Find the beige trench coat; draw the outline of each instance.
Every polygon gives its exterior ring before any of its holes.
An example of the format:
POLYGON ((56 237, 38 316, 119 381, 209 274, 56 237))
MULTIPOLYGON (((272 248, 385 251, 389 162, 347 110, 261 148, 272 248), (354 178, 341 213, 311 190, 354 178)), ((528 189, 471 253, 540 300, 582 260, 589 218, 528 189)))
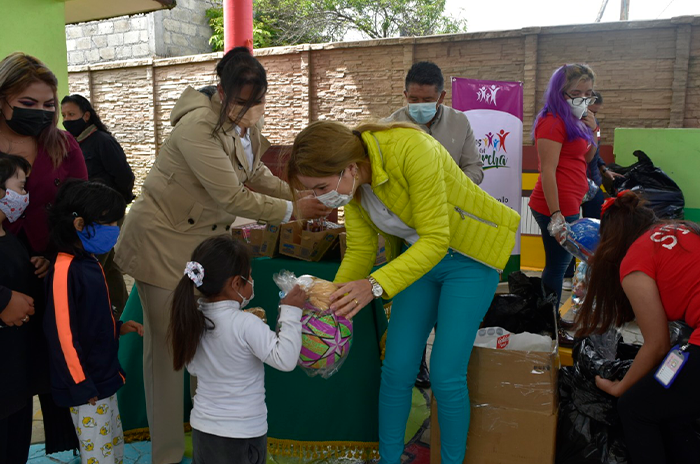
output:
POLYGON ((288 185, 270 172, 260 159, 270 145, 261 133, 262 121, 249 130, 254 156, 253 167, 250 166, 235 128, 229 124, 212 136, 212 132, 218 120, 221 104, 217 93, 210 99, 191 87, 184 92, 171 113, 171 124, 175 127, 160 150, 155 162, 144 183, 141 194, 126 217, 116 248, 115 262, 123 272, 140 281, 166 289, 174 289, 182 276, 185 266, 196 246, 209 237, 226 233, 237 216, 278 224, 285 218, 291 196, 288 185))

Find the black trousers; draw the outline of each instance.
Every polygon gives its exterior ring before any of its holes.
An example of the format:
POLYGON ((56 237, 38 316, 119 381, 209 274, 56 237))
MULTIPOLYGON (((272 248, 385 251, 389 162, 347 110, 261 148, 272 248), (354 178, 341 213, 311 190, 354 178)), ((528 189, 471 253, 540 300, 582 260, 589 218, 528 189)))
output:
POLYGON ((0 419, 0 463, 7 464, 24 464, 27 462, 32 432, 32 423, 33 407, 32 398, 29 397, 25 405, 15 412, 6 417, 0 419))
POLYGON ((266 435, 260 437, 243 439, 222 437, 210 434, 193 429, 192 434, 193 456, 192 464, 266 464, 267 440, 266 435))
POLYGON ((655 369, 622 395, 618 403, 618 410, 623 424, 625 439, 632 464, 684 464, 700 463, 700 438, 693 428, 693 422, 700 418, 700 346, 690 345, 688 351, 690 355, 688 360, 669 389, 665 389, 654 377, 655 369))

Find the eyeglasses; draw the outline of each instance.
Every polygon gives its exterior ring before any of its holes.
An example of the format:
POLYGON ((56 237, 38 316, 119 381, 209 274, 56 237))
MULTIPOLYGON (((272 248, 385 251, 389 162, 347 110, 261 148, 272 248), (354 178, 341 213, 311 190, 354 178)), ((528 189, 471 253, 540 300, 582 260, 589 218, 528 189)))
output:
POLYGON ((565 95, 571 99, 573 105, 576 106, 581 106, 584 102, 587 106, 592 104, 596 101, 596 97, 595 96, 587 97, 574 97, 569 94, 566 92, 564 92, 565 95))

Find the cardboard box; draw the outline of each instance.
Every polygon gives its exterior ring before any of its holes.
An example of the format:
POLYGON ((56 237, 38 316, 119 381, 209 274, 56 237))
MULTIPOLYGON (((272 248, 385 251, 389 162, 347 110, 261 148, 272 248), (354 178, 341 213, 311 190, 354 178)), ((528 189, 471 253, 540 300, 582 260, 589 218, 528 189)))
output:
MULTIPOLYGON (((553 464, 555 457, 558 401, 557 402, 559 358, 554 347, 551 353, 527 352, 474 347, 468 369, 468 382, 471 407, 470 427, 464 463, 493 464, 553 464)), ((433 398, 431 410, 431 464, 440 464, 440 433, 437 410, 437 401, 433 398)))
POLYGON ((345 231, 345 228, 334 223, 327 222, 325 230, 318 232, 313 232, 305 229, 306 221, 297 221, 281 225, 280 242, 280 253, 284 255, 293 257, 307 261, 319 261, 331 250, 339 247, 338 240, 339 234, 345 231))
MULTIPOLYGON (((378 237, 378 247, 377 254, 374 265, 376 267, 384 264, 387 262, 385 246, 385 240, 383 236, 379 234, 378 237)), ((347 248, 346 238, 346 232, 342 232, 339 237, 340 243, 340 252, 341 260, 343 259, 347 248)))
POLYGON ((252 256, 255 257, 275 257, 278 253, 280 230, 280 226, 269 224, 265 225, 256 223, 249 223, 232 228, 231 233, 233 237, 247 244, 252 256))

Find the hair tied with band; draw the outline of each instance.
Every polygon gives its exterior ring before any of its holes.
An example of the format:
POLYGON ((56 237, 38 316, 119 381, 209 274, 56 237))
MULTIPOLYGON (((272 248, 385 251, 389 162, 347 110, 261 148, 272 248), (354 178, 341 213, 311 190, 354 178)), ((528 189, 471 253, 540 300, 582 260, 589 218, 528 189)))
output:
POLYGON ((361 140, 362 140, 362 133, 356 130, 352 130, 353 135, 354 135, 361 140))
POLYGON ((188 276, 194 283, 197 288, 201 287, 203 283, 204 274, 204 270, 203 266, 199 263, 194 261, 187 262, 184 274, 188 276))
POLYGON ((631 190, 627 189, 619 192, 616 197, 611 197, 605 200, 602 206, 601 211, 601 216, 605 214, 609 207, 613 205, 617 199, 621 198, 623 195, 630 191, 631 190))

